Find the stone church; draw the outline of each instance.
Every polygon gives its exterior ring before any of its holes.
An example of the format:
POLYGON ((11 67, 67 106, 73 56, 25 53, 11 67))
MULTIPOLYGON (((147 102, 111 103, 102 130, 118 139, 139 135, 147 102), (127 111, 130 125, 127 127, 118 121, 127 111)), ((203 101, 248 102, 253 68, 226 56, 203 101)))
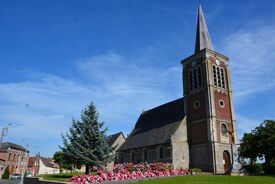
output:
POLYGON ((205 171, 216 173, 225 173, 232 169, 232 165, 234 160, 234 148, 236 141, 236 134, 235 119, 232 98, 232 92, 230 74, 228 63, 228 57, 214 51, 203 13, 201 6, 199 4, 198 13, 195 49, 194 54, 182 60, 181 63, 183 67, 182 73, 183 83, 183 97, 146 111, 142 112, 135 125, 132 131, 118 151, 119 157, 119 162, 171 162, 174 168, 199 168, 205 171))

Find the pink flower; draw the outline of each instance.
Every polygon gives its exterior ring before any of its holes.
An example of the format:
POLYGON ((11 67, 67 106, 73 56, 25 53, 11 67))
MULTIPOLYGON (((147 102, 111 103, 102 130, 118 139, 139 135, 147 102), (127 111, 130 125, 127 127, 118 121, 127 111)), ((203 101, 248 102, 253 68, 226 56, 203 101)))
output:
POLYGON ((152 164, 144 163, 135 164, 131 163, 119 164, 114 165, 114 169, 110 172, 106 172, 102 170, 97 170, 97 175, 84 175, 74 176, 70 178, 69 182, 74 182, 77 184, 85 184, 96 183, 106 181, 117 181, 129 179, 147 178, 150 177, 160 177, 178 175, 185 175, 189 174, 189 173, 188 169, 172 169, 172 167, 170 163, 162 163, 158 162, 160 163, 150 163, 152 164))

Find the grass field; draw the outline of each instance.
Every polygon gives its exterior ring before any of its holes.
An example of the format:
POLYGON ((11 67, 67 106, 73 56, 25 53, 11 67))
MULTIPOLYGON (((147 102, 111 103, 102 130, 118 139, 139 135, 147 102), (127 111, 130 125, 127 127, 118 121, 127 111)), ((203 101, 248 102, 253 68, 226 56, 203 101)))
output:
MULTIPOLYGON (((85 173, 73 172, 71 173, 55 174, 48 174, 40 175, 37 177, 44 179, 42 180, 58 181, 67 182, 72 176, 77 175, 83 174, 85 173)), ((94 174, 96 173, 92 173, 90 174, 94 174)))
POLYGON ((137 184, 275 184, 275 176, 236 176, 208 175, 204 175, 200 176, 181 176, 173 177, 158 179, 153 179, 138 182, 134 182, 137 184))
MULTIPOLYGON (((165 178, 151 179, 143 181, 136 182, 132 182, 132 183, 141 184, 275 184, 275 176, 234 176, 212 175, 196 175, 194 176, 181 176, 165 178)), ((74 175, 78 175, 83 173, 66 173, 62 174, 54 174, 56 175, 50 174, 40 175, 39 177, 45 180, 57 181, 66 182, 74 175)))
POLYGON ((39 175, 38 177, 43 179, 46 180, 57 181, 61 181, 65 182, 69 180, 69 178, 70 178, 74 175, 78 175, 82 173, 78 173, 74 172, 72 173, 56 174, 49 174, 39 175))

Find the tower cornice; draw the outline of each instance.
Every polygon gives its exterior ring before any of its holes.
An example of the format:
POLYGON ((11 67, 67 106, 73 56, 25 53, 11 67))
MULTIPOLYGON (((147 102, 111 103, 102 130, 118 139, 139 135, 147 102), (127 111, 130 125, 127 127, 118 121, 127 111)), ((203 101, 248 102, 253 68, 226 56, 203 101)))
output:
POLYGON ((207 55, 212 55, 214 57, 218 57, 223 59, 228 62, 229 58, 226 56, 222 54, 212 50, 206 48, 202 50, 197 53, 195 53, 189 56, 181 61, 181 64, 186 64, 193 61, 194 60, 202 58, 207 57, 207 55))

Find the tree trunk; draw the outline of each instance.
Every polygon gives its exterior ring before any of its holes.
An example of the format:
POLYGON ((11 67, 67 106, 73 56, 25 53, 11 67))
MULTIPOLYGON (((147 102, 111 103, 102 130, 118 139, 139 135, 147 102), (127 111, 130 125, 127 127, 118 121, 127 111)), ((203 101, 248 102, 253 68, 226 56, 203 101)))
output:
POLYGON ((89 174, 90 168, 91 167, 87 164, 86 163, 85 174, 89 174))

